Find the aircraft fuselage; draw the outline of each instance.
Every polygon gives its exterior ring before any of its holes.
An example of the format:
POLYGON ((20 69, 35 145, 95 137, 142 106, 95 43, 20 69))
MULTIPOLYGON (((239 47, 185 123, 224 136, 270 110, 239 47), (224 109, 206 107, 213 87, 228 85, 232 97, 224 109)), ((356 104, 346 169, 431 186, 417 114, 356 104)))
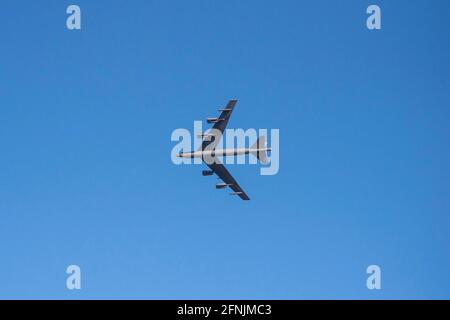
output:
POLYGON ((228 156, 235 156, 261 152, 270 151, 272 148, 258 148, 260 149, 252 148, 237 148, 235 149, 225 149, 205 150, 201 150, 192 152, 181 153, 176 156, 183 158, 206 158, 206 157, 210 158, 228 156))

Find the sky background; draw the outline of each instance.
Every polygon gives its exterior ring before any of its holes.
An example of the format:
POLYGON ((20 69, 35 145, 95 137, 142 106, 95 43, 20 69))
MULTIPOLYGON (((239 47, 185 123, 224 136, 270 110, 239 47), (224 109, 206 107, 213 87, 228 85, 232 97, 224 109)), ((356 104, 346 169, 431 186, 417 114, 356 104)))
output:
POLYGON ((0 7, 0 298, 49 298, 72 299, 114 298, 257 299, 347 298, 367 299, 450 298, 450 42, 450 0, 345 1, 209 1, 20 1, 3 0, 0 7), (253 200, 246 202, 214 188, 215 177, 201 177, 202 166, 175 166, 170 160, 172 130, 193 127, 193 121, 217 116, 217 109, 233 97, 239 99, 228 128, 280 128, 280 172, 274 176, 261 176, 257 165, 231 165, 227 167, 253 200), (369 31, 366 27, 366 7, 374 2, 382 9, 382 31, 369 31), (82 9, 82 31, 66 30, 66 7, 74 2, 82 9), (82 290, 66 290, 66 266, 77 263, 82 269, 82 290), (373 263, 382 269, 382 291, 366 289, 366 268, 373 263))

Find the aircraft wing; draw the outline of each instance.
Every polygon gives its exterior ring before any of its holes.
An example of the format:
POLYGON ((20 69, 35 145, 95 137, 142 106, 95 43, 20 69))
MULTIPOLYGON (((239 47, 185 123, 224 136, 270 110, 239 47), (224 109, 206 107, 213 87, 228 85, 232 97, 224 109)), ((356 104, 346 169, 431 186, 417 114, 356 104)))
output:
POLYGON ((242 200, 250 200, 250 199, 232 176, 221 162, 216 158, 214 162, 215 163, 209 164, 205 162, 211 170, 233 190, 235 194, 239 196, 242 200))
MULTIPOLYGON (((201 150, 205 150, 206 147, 212 143, 217 144, 222 136, 225 129, 231 116, 233 110, 237 102, 237 100, 230 100, 225 108, 220 110, 222 111, 219 117, 219 118, 212 119, 215 121, 213 127, 210 129, 216 129, 212 131, 220 131, 220 136, 208 137, 204 139, 202 143, 201 150)), ((209 149, 214 149, 216 147, 212 148, 211 148, 212 147, 211 145, 209 149)))

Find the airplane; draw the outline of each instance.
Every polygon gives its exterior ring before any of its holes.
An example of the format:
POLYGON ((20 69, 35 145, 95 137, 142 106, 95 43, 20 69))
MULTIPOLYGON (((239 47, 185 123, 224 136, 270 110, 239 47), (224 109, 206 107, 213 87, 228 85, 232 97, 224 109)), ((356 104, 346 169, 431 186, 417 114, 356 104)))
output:
POLYGON ((224 189, 228 187, 232 189, 231 195, 237 195, 243 200, 251 200, 217 157, 231 156, 235 156, 247 154, 251 154, 257 158, 261 163, 268 163, 266 152, 272 149, 265 147, 265 136, 260 136, 252 147, 248 148, 215 149, 222 136, 237 102, 237 100, 230 100, 225 108, 218 110, 222 112, 218 118, 208 118, 206 123, 214 124, 209 133, 198 136, 203 138, 201 146, 198 151, 184 152, 179 153, 177 156, 181 158, 201 158, 210 169, 201 171, 203 176, 210 176, 215 174, 224 182, 216 184, 216 189, 224 189))

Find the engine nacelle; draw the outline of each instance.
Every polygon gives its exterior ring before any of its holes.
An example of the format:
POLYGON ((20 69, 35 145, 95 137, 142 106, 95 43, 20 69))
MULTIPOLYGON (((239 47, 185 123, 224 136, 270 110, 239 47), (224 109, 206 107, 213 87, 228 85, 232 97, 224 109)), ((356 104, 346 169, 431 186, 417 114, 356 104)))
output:
POLYGON ((215 118, 207 118, 207 123, 212 124, 210 123, 215 123, 223 121, 225 119, 215 118))
POLYGON ((219 183, 217 184, 216 185, 216 189, 223 189, 229 186, 229 184, 223 183, 219 183))
POLYGON ((197 134, 196 137, 200 139, 212 139, 210 138, 215 137, 215 135, 211 134, 197 134))
POLYGON ((214 174, 215 173, 211 170, 203 170, 202 173, 203 176, 210 176, 214 174))

